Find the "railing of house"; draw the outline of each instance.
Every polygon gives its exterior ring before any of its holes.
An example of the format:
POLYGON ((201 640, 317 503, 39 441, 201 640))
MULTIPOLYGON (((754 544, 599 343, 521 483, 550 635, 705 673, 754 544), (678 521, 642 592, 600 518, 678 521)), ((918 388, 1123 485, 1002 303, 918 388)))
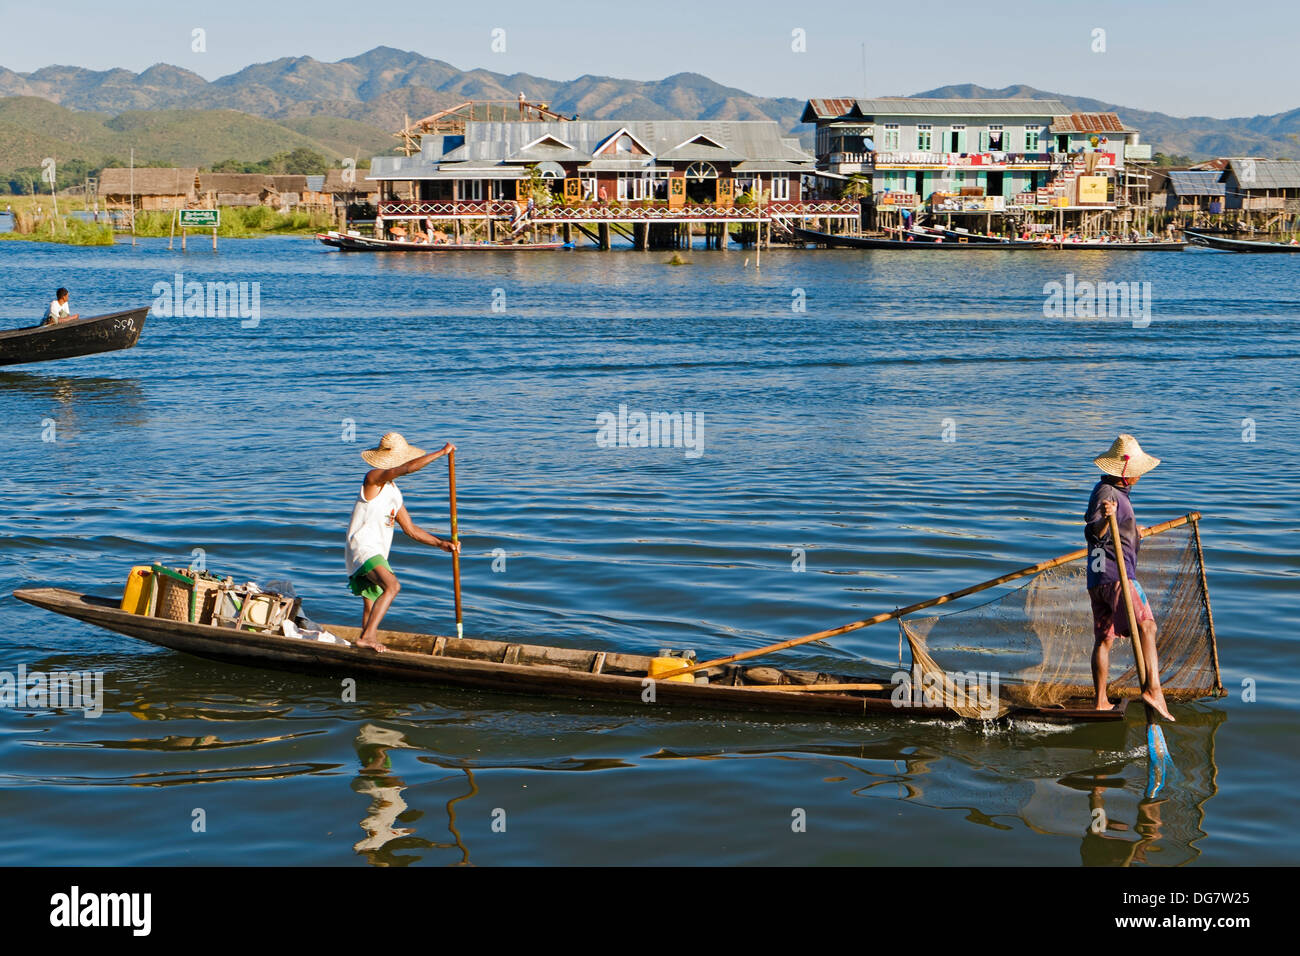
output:
MULTIPOLYGON (((955 167, 997 167, 1025 165, 1067 166, 1083 154, 987 152, 975 153, 927 152, 881 152, 862 154, 840 154, 845 155, 861 155, 867 158, 861 161, 877 165, 917 165, 955 167)), ((1098 166, 1113 167, 1115 163, 1115 153, 1096 153, 1098 166)))
POLYGON ((378 213, 381 218, 480 218, 526 219, 540 224, 600 220, 607 221, 710 220, 754 221, 759 219, 826 216, 857 216, 861 210, 857 199, 837 199, 833 200, 771 201, 762 206, 750 205, 691 204, 673 208, 665 204, 641 204, 593 203, 536 207, 530 217, 525 204, 512 201, 430 201, 388 200, 380 203, 378 213))

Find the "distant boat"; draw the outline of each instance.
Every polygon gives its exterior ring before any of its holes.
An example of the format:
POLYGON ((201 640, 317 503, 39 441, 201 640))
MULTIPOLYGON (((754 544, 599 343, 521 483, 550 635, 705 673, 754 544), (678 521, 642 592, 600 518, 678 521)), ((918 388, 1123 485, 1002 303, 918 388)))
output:
POLYGON ((68 358, 132 348, 136 344, 143 329, 148 311, 147 307, 97 316, 0 332, 0 367, 68 358))
POLYGON ((460 251, 489 252, 545 251, 572 248, 572 244, 562 242, 540 243, 419 243, 406 240, 385 240, 330 231, 316 234, 316 238, 325 245, 345 251, 396 252, 423 252, 427 253, 460 251))
POLYGON ((1300 244, 1296 244, 1228 239, 1197 232, 1185 230, 1184 234, 1192 242, 1215 249, 1240 253, 1300 253, 1300 244))
POLYGON ((880 249, 971 251, 978 250, 994 250, 1011 251, 1044 248, 1044 244, 1038 241, 982 242, 943 239, 933 236, 918 235, 911 240, 879 238, 848 235, 835 235, 792 226, 795 237, 800 241, 841 248, 880 249))
POLYGON ((1144 251, 1182 251, 1188 243, 1181 241, 1165 241, 1152 239, 1132 241, 1126 240, 1112 240, 1046 241, 1046 248, 1057 250, 1144 251))

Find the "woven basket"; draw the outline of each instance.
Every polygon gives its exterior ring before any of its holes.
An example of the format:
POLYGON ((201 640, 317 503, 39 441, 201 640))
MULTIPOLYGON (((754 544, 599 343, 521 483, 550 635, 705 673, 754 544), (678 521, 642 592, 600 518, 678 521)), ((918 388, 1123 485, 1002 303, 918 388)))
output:
POLYGON ((169 577, 160 574, 155 577, 158 590, 157 606, 155 616, 158 618, 175 621, 189 621, 191 588, 169 577))

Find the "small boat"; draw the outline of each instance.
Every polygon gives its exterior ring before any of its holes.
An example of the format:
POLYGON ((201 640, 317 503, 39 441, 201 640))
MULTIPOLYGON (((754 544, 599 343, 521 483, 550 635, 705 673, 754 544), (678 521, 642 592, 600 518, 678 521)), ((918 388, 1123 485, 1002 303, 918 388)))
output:
POLYGON ((6 366, 69 358, 131 348, 136 344, 143 329, 149 309, 145 307, 91 317, 0 332, 0 366, 6 366))
MULTIPOLYGON (((356 676, 553 698, 610 701, 644 709, 653 656, 381 630, 377 637, 391 649, 383 654, 346 644, 334 644, 275 634, 145 616, 121 610, 118 599, 92 596, 59 587, 15 590, 14 597, 29 604, 156 645, 222 662, 317 674, 356 676)), ((708 668, 681 680, 668 678, 652 682, 656 704, 718 711, 811 714, 857 718, 886 716, 955 719, 959 715, 945 706, 895 702, 898 686, 885 677, 877 681, 811 671, 731 664, 708 668), (827 685, 826 691, 808 690, 814 685, 827 685)), ((1014 706, 1006 716, 1056 722, 1123 723, 1126 701, 1121 699, 1112 711, 1096 711, 1082 694, 1068 698, 1062 706, 1014 706)), ((357 627, 329 626, 329 632, 349 642, 360 636, 357 627)), ((674 666, 685 666, 689 661, 678 659, 674 666)))
POLYGON ((510 243, 421 243, 404 240, 387 240, 330 231, 316 234, 316 239, 328 246, 345 251, 418 252, 430 253, 463 251, 482 252, 506 252, 543 251, 573 248, 573 244, 561 242, 539 243, 518 242, 510 243))
POLYGON ((1097 240, 1066 241, 1046 241, 1044 247, 1055 250, 1090 250, 1113 251, 1182 251, 1188 243, 1181 241, 1143 240, 1134 241, 1122 240, 1101 241, 1097 240))
POLYGON ((1014 241, 1003 243, 978 242, 959 239, 951 241, 940 237, 917 235, 911 239, 894 239, 847 235, 835 235, 792 226, 796 239, 802 242, 841 248, 876 249, 935 250, 954 250, 958 251, 991 250, 1013 251, 1044 248, 1044 243, 1036 241, 1014 241))
POLYGON ((1275 242, 1229 239, 1184 229, 1184 234, 1191 242, 1222 251, 1242 253, 1300 253, 1300 243, 1295 244, 1275 242))
POLYGON ((1022 241, 998 236, 981 234, 958 228, 950 228, 935 226, 913 226, 911 231, 915 234, 941 238, 947 241, 956 241, 982 244, 1009 245, 1014 241, 1022 241))

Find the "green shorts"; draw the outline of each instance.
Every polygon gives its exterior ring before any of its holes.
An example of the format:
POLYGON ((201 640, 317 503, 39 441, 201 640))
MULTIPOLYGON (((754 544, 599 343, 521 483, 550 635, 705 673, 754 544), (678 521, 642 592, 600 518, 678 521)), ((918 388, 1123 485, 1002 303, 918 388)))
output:
POLYGON ((383 594, 384 587, 369 577, 371 571, 378 567, 382 567, 391 573, 392 569, 385 557, 381 555, 377 555, 365 561, 348 579, 348 585, 354 595, 373 601, 383 594))

